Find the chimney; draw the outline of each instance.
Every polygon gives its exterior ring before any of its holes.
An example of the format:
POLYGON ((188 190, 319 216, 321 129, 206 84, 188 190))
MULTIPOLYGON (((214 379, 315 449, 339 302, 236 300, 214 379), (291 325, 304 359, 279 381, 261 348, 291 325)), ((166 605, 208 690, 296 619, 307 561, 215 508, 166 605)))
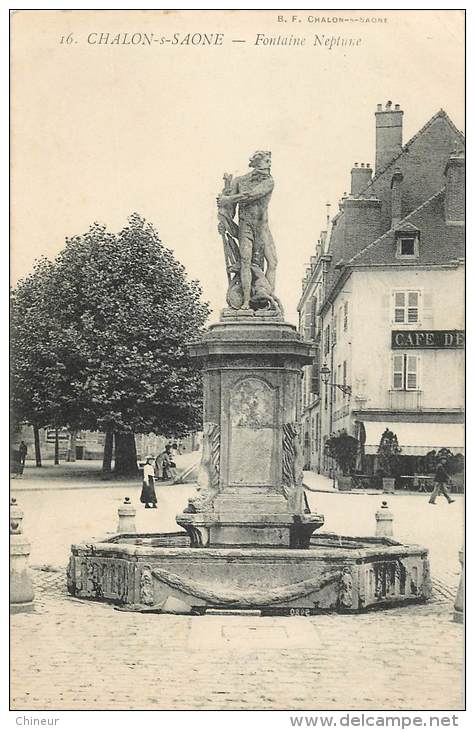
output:
POLYGON ((377 111, 375 112, 376 124, 376 150, 375 171, 376 173, 393 159, 402 150, 402 131, 403 113, 398 103, 393 107, 391 101, 387 101, 384 111, 381 104, 377 104, 377 111))
POLYGON ((349 198, 343 199, 341 203, 344 214, 344 241, 341 250, 341 258, 346 261, 380 236, 382 232, 381 225, 381 213, 382 201, 374 197, 366 198, 358 197, 360 198, 349 198))
POLYGON ((463 225, 465 218, 465 159, 464 150, 452 152, 445 169, 446 186, 445 184, 445 217, 446 223, 454 225, 463 225))
POLYGON ((402 184, 404 177, 400 169, 396 167, 391 182, 391 227, 395 227, 403 217, 402 212, 402 184))
POLYGON ((372 170, 369 164, 360 163, 362 164, 358 167, 358 163, 355 163, 351 171, 351 196, 358 196, 368 185, 371 181, 372 177, 372 170))

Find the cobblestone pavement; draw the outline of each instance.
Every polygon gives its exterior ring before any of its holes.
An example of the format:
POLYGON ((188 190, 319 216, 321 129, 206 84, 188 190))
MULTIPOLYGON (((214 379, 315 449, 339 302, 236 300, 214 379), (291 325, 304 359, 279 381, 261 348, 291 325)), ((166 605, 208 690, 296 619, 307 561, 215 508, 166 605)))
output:
MULTIPOLYGON (((429 546, 435 592, 429 604, 351 616, 325 615, 310 617, 203 616, 199 617, 135 614, 117 611, 106 605, 70 598, 65 591, 65 569, 70 543, 116 530, 116 510, 125 495, 137 500, 138 485, 122 489, 22 492, 17 495, 25 514, 25 533, 32 542, 32 565, 46 565, 46 570, 33 569, 36 591, 35 612, 11 616, 12 709, 275 709, 301 710, 362 709, 463 709, 463 627, 452 622, 452 608, 459 575, 458 552, 462 539, 463 503, 460 497, 453 506, 441 501, 431 508, 423 496, 398 496, 388 498, 395 517, 395 537, 429 546)), ((312 506, 326 515, 326 529, 348 534, 374 534, 374 512, 381 502, 381 496, 329 494, 308 494, 312 506)), ((140 531, 174 529, 174 514, 181 510, 193 487, 159 487, 159 510, 137 511, 137 526, 140 531)))
POLYGON ((12 710, 111 709, 285 709, 289 710, 360 709, 462 709, 463 628, 451 621, 453 590, 446 586, 435 591, 435 598, 428 604, 354 616, 328 615, 307 618, 301 617, 210 616, 194 617, 136 614, 115 611, 111 606, 72 599, 66 595, 64 572, 34 570, 36 593, 36 612, 12 615, 12 710))

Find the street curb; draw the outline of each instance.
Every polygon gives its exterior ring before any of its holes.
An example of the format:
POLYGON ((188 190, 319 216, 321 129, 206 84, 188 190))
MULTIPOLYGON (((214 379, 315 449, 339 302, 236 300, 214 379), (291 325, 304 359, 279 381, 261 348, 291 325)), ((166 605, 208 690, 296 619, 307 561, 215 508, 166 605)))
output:
POLYGON ((415 491, 401 491, 395 492, 390 495, 385 495, 385 493, 381 491, 371 491, 362 489, 354 490, 345 490, 343 491, 330 489, 314 488, 310 487, 304 483, 303 486, 305 490, 315 493, 333 494, 338 495, 352 495, 385 496, 389 496, 392 498, 398 496, 412 496, 429 497, 430 493, 426 493, 415 491))
MULTIPOLYGON (((49 491, 71 491, 83 489, 100 489, 105 488, 136 489, 141 487, 141 483, 128 483, 124 482, 118 483, 104 481, 104 482, 89 484, 82 484, 55 486, 18 486, 11 484, 10 489, 11 492, 24 492, 28 491, 32 492, 49 491)), ((192 484, 171 484, 156 484, 154 488, 159 489, 162 487, 184 487, 197 486, 192 484)))

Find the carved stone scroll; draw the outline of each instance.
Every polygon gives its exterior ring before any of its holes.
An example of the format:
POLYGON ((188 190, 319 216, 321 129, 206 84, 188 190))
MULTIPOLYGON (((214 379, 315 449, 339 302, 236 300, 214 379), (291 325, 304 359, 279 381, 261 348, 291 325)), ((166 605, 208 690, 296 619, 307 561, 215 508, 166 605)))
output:
POLYGON ((343 608, 352 608, 353 602, 353 582, 351 572, 349 569, 345 569, 341 575, 338 594, 338 598, 339 606, 343 608))
POLYGON ((300 513, 304 511, 303 474, 303 460, 299 434, 299 426, 295 423, 288 423, 283 425, 282 440, 282 481, 284 492, 289 504, 289 510, 294 513, 300 513))
POLYGON ((190 499, 188 507, 186 511, 191 512, 199 512, 212 510, 214 501, 218 493, 219 489, 220 451, 220 429, 218 424, 211 422, 204 422, 203 435, 202 456, 198 474, 198 496, 190 499))
POLYGON ((150 606, 154 604, 153 580, 150 565, 145 565, 142 570, 140 581, 140 602, 145 605, 150 606))

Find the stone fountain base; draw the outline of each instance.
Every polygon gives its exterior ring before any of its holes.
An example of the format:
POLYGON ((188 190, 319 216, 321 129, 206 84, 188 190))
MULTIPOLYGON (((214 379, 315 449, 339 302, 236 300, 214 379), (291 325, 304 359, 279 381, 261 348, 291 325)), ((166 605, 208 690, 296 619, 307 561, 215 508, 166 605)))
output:
POLYGON ((179 612, 201 614, 207 611, 258 611, 263 615, 312 615, 329 611, 356 612, 375 607, 389 607, 404 603, 426 601, 431 595, 430 572, 426 549, 417 546, 403 545, 389 538, 354 538, 321 533, 311 538, 309 549, 252 547, 202 548, 191 547, 189 537, 184 533, 119 535, 92 544, 73 545, 68 572, 68 591, 79 598, 103 601, 134 611, 166 611, 170 603, 180 606, 179 612))

